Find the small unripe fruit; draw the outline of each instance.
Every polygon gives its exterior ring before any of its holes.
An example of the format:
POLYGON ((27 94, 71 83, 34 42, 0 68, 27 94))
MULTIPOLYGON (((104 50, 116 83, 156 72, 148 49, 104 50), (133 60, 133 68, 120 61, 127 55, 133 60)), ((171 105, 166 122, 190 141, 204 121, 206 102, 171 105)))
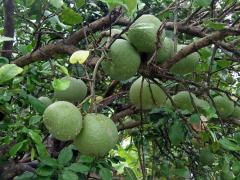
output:
POLYGON ((129 93, 130 100, 136 107, 141 108, 144 110, 149 110, 155 107, 159 107, 164 104, 166 100, 166 96, 162 89, 157 85, 152 82, 146 80, 142 81, 142 77, 141 77, 134 82, 131 87, 129 93))

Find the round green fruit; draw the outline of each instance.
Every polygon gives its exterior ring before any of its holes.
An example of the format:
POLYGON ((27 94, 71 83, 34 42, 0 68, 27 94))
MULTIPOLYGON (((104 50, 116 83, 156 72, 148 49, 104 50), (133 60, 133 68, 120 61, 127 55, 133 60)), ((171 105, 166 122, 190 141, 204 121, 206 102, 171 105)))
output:
POLYGON ((233 114, 232 112, 231 117, 236 119, 240 119, 240 106, 235 106, 234 109, 233 114))
POLYGON ((136 74, 139 68, 141 59, 140 60, 140 56, 128 41, 121 39, 117 39, 112 45, 110 48, 110 52, 109 54, 111 59, 105 59, 101 64, 103 69, 105 73, 109 75, 112 79, 117 80, 124 80, 128 79, 136 74))
POLYGON ((214 104, 215 102, 216 109, 219 114, 221 117, 222 118, 226 118, 232 114, 234 110, 234 105, 233 101, 232 101, 226 96, 217 96, 213 98, 214 104))
POLYGON ((42 96, 37 99, 40 101, 47 106, 48 106, 53 103, 51 99, 47 97, 43 96, 42 96))
POLYGON ((191 98, 191 95, 192 96, 194 103, 197 99, 197 98, 192 92, 190 97, 190 95, 188 91, 182 91, 178 93, 173 97, 174 102, 179 109, 183 110, 187 110, 191 112, 195 111, 194 110, 194 109, 191 98))
POLYGON ((206 149, 202 149, 200 152, 199 158, 200 162, 204 165, 212 165, 214 162, 214 155, 210 150, 206 149))
POLYGON ((63 101, 76 102, 81 101, 86 97, 87 93, 87 87, 85 83, 80 79, 78 79, 71 77, 64 77, 60 80, 69 80, 70 82, 70 84, 68 88, 64 90, 54 90, 55 98, 58 100, 63 101))
POLYGON ((79 135, 74 139, 74 145, 78 148, 79 152, 85 155, 90 155, 98 157, 101 157, 107 154, 116 144, 118 140, 118 132, 116 126, 112 120, 106 116, 102 114, 98 114, 90 113, 92 114, 88 114, 84 117, 83 124, 83 129, 79 135))
MULTIPOLYGON (((161 21, 156 17, 152 15, 142 15, 131 25, 127 33, 128 38, 129 40, 134 46, 137 50, 139 52, 151 53, 154 51, 157 39, 157 34, 158 30, 161 25, 161 21)), ((165 36, 165 32, 163 31, 161 36, 160 39, 162 43, 163 41, 165 36)))
POLYGON ((197 99, 195 102, 196 106, 198 110, 201 114, 206 115, 208 111, 209 107, 210 109, 210 104, 206 101, 202 99, 197 99))
MULTIPOLYGON (((170 68, 170 72, 175 73, 173 74, 178 74, 182 75, 187 74, 193 72, 194 72, 196 66, 200 58, 199 54, 196 52, 195 52, 191 54, 182 59, 175 64, 170 68)), ((186 46, 184 45, 179 45, 177 49, 178 49, 178 51, 184 47, 186 46)))
POLYGON ((163 42, 162 47, 158 50, 157 55, 157 63, 161 64, 165 62, 167 60, 173 55, 174 49, 174 44, 172 40, 171 39, 166 37, 163 42))
POLYGON ((149 110, 155 107, 158 107, 164 104, 166 100, 166 96, 162 89, 157 85, 153 83, 150 80, 149 82, 146 80, 142 81, 142 77, 140 77, 133 83, 130 89, 129 94, 130 100, 136 107, 141 108, 144 110, 149 110))
POLYGON ((43 115, 43 121, 46 127, 53 136, 54 137, 59 140, 64 141, 72 140, 78 135, 81 130, 82 126, 82 116, 80 112, 77 107, 75 107, 72 103, 64 101, 57 101, 46 108, 43 115))

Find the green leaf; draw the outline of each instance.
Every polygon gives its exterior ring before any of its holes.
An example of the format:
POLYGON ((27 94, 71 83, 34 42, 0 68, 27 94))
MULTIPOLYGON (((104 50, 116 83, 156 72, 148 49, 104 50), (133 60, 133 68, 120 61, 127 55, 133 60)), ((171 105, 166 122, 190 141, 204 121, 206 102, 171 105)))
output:
POLYGON ((38 153, 41 159, 42 158, 48 158, 49 156, 48 151, 47 153, 46 147, 42 144, 36 144, 36 148, 38 153))
POLYGON ((73 64, 80 63, 78 64, 83 64, 87 59, 89 57, 90 51, 86 50, 78 50, 80 51, 75 51, 71 56, 69 60, 70 63, 73 64))
POLYGON ((15 156, 16 155, 18 151, 20 151, 23 146, 27 143, 27 140, 24 140, 16 144, 11 148, 9 152, 10 156, 15 156))
POLYGON ((0 66, 4 65, 9 63, 9 60, 5 57, 0 57, 0 66))
POLYGON ((200 116, 198 114, 195 114, 191 115, 190 119, 190 123, 193 124, 199 124, 201 119, 200 120, 200 116))
POLYGON ((111 10, 118 6, 119 5, 123 5, 123 3, 124 5, 123 0, 100 0, 105 3, 106 3, 109 9, 110 10, 111 10))
POLYGON ((40 135, 34 131, 33 130, 29 130, 28 134, 33 141, 37 144, 42 144, 42 139, 40 135))
POLYGON ((57 63, 58 64, 56 64, 60 71, 66 75, 69 76, 68 69, 64 66, 61 65, 57 63))
POLYGON ((66 79, 54 79, 52 83, 53 88, 56 90, 62 91, 67 89, 70 85, 70 80, 66 79))
POLYGON ((90 167, 79 163, 74 163, 70 165, 70 166, 65 169, 70 170, 77 173, 85 173, 90 171, 90 167))
POLYGON ((62 175, 62 179, 65 180, 78 180, 78 175, 76 173, 69 171, 63 171, 62 175))
POLYGON ((112 174, 110 170, 106 168, 101 168, 99 172, 99 174, 102 180, 112 180, 112 174))
POLYGON ((58 163, 56 159, 50 158, 42 158, 41 161, 42 164, 52 167, 57 167, 58 165, 58 163))
POLYGON ((237 144, 233 142, 226 138, 223 138, 219 140, 219 142, 222 146, 224 149, 232 151, 240 151, 240 146, 237 144))
POLYGON ((204 22, 204 26, 210 28, 214 30, 221 30, 225 28, 226 24, 224 23, 215 22, 211 20, 208 20, 204 22))
POLYGON ((127 180, 137 180, 137 178, 135 174, 132 169, 128 167, 124 167, 124 179, 127 180))
POLYGON ((0 67, 0 84, 7 81, 12 79, 23 71, 23 69, 19 67, 14 64, 6 64, 0 67))
POLYGON ((71 148, 67 147, 66 147, 62 149, 58 157, 58 160, 59 164, 65 165, 69 163, 71 160, 73 155, 72 150, 71 148))
POLYGON ((170 128, 169 132, 169 136, 170 140, 173 145, 177 145, 181 143, 184 139, 185 130, 184 127, 180 121, 176 120, 172 126, 170 128))
POLYGON ((79 9, 81 7, 85 4, 85 0, 75 0, 76 4, 76 5, 79 9))
POLYGON ((64 3, 63 0, 49 0, 49 3, 52 5, 56 8, 58 8, 62 7, 64 3))
POLYGON ((130 15, 133 14, 137 7, 137 0, 123 0, 123 3, 126 4, 128 10, 130 15))
POLYGON ((36 178, 36 175, 32 172, 24 172, 24 173, 20 175, 15 177, 14 180, 31 180, 36 178))
POLYGON ((50 176, 54 173, 54 169, 52 167, 46 166, 42 166, 38 168, 37 167, 36 173, 41 176, 45 176, 44 177, 50 176))
POLYGON ((190 176, 190 172, 188 168, 186 167, 187 168, 178 169, 174 169, 173 173, 178 176, 181 177, 185 178, 189 178, 190 176))
POLYGON ((63 23, 70 25, 74 25, 79 24, 83 21, 83 19, 81 15, 77 13, 73 10, 65 6, 64 6, 63 10, 60 16, 61 19, 63 23))
POLYGON ((27 95, 27 99, 30 104, 31 104, 35 111, 41 114, 43 114, 44 111, 47 107, 47 105, 46 105, 33 96, 31 95, 27 95))
POLYGON ((10 37, 2 36, 0 36, 0 43, 4 42, 5 41, 13 41, 14 39, 10 37))
POLYGON ((79 162, 84 163, 92 163, 95 159, 95 158, 91 156, 87 156, 84 155, 80 156, 79 161, 79 162))
POLYGON ((207 0, 195 0, 193 1, 196 6, 203 7, 208 7, 211 3, 211 1, 207 0))

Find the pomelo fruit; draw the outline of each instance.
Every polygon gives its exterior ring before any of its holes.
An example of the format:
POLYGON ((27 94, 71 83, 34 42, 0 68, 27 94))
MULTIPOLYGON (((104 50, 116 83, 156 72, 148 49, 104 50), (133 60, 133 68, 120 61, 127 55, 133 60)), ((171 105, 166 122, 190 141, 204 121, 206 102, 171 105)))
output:
MULTIPOLYGON (((148 14, 149 15, 143 15, 138 18, 130 27, 127 33, 126 33, 130 42, 132 43, 139 53, 140 52, 150 53, 154 51, 156 44, 155 44, 157 40, 157 34, 158 30, 161 25, 161 21, 156 17, 148 14)), ((165 35, 164 29, 160 38, 161 42, 163 42, 165 35)))
POLYGON ((235 106, 234 109, 233 113, 231 115, 232 118, 240 119, 240 106, 235 106))
POLYGON ((157 85, 150 81, 144 80, 142 85, 142 77, 140 77, 133 83, 130 89, 129 94, 130 99, 131 103, 135 105, 136 107, 141 108, 144 110, 149 110, 155 107, 159 107, 164 104, 166 100, 166 96, 162 89, 157 85), (142 105, 141 107, 141 103, 142 101, 142 105), (141 89, 142 86, 142 91, 141 89), (141 99, 140 97, 141 95, 141 99))
POLYGON ((53 136, 57 139, 62 141, 66 141, 74 139, 80 131, 82 127, 82 116, 80 112, 77 107, 72 104, 72 103, 64 101, 58 101, 48 106, 44 112, 43 117, 43 121, 46 127, 53 136))
MULTIPOLYGON (((195 52, 191 54, 182 59, 175 64, 170 68, 170 72, 175 73, 173 74, 178 74, 182 75, 187 74, 193 72, 194 72, 196 66, 200 58, 199 54, 196 52, 195 52)), ((186 46, 184 45, 178 45, 177 50, 178 48, 178 51, 184 47, 186 46)))
MULTIPOLYGON (((173 98, 174 102, 179 109, 183 110, 187 110, 191 112, 195 110, 194 109, 190 95, 188 91, 180 91, 182 92, 178 92, 173 98)), ((193 99, 194 103, 197 99, 197 98, 192 92, 191 95, 193 99)))
POLYGON ((85 83, 80 79, 78 79, 71 77, 63 77, 62 80, 69 80, 70 82, 70 84, 68 88, 64 90, 60 91, 61 90, 54 90, 55 97, 57 100, 64 101, 74 102, 81 101, 84 99, 87 94, 87 87, 85 83))
POLYGON ((118 39, 111 45, 109 54, 111 59, 105 59, 101 64, 103 69, 105 73, 109 75, 112 79, 117 80, 124 80, 128 79, 136 74, 139 68, 141 59, 140 60, 140 56, 128 41, 122 39, 118 39))
POLYGON ((118 132, 116 126, 112 120, 106 116, 102 114, 100 114, 90 113, 85 116, 83 122, 83 128, 79 135, 74 139, 74 145, 78 148, 79 152, 85 155, 92 155, 97 157, 101 157, 107 154, 116 144, 118 140, 118 132))
POLYGON ((47 97, 43 96, 39 97, 38 100, 39 100, 44 104, 47 106, 48 106, 53 103, 51 99, 47 97))
POLYGON ((162 47, 158 50, 157 55, 157 63, 161 64, 165 62, 167 60, 173 55, 174 49, 174 42, 169 38, 165 37, 164 41, 163 42, 162 47))
POLYGON ((226 118, 232 114, 234 110, 234 102, 230 100, 227 96, 217 96, 213 98, 214 104, 215 102, 216 109, 221 117, 222 118, 226 118))
POLYGON ((208 149, 203 149, 200 151, 199 158, 200 162, 204 165, 212 165, 214 162, 214 154, 208 149))
POLYGON ((210 109, 210 104, 206 101, 202 99, 196 99, 195 103, 198 110, 201 114, 206 115, 208 111, 209 107, 210 109))

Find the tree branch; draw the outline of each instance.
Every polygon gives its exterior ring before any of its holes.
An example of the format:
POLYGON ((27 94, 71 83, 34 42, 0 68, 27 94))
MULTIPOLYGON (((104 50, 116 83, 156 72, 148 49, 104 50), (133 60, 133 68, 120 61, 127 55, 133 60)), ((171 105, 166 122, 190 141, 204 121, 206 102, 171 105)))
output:
MULTIPOLYGON (((4 13, 4 36, 13 38, 14 36, 14 17, 13 19, 14 11, 14 1, 12 0, 5 0, 3 1, 4 13)), ((2 52, 1 55, 9 59, 11 58, 13 46, 13 41, 5 41, 3 44, 2 48, 2 52)))
POLYGON ((233 35, 240 35, 240 30, 226 29, 227 30, 217 31, 212 33, 202 38, 195 42, 193 42, 187 46, 183 48, 179 51, 169 60, 164 63, 161 67, 164 69, 168 69, 172 67, 172 66, 183 58, 192 53, 197 51, 202 48, 212 44, 216 41, 221 40, 228 36, 233 35))
POLYGON ((66 39, 65 40, 61 40, 57 42, 49 44, 40 48, 33 52, 23 56, 13 61, 13 63, 21 67, 32 63, 38 61, 50 58, 59 53, 64 53, 71 54, 78 49, 74 46, 81 40, 85 38, 85 32, 88 36, 89 33, 94 33, 100 30, 105 29, 111 25, 111 23, 116 21, 120 14, 120 12, 116 10, 111 13, 111 14, 104 17, 89 24, 89 25, 85 26, 78 31, 74 33, 66 39))

